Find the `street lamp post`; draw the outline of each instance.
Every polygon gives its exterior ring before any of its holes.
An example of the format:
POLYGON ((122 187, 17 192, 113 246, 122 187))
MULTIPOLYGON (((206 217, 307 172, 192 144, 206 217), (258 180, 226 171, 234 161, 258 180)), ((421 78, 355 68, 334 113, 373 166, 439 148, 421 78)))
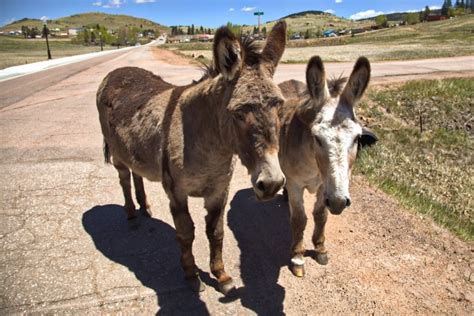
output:
POLYGON ((264 12, 258 11, 260 12, 254 12, 254 15, 258 17, 258 32, 260 35, 260 31, 261 19, 260 17, 265 14, 264 13, 264 12))
POLYGON ((102 33, 103 32, 99 31, 99 37, 100 43, 101 51, 103 51, 103 44, 102 33))
POLYGON ((47 27, 47 21, 45 18, 43 21, 43 36, 45 36, 47 48, 47 53, 49 61, 52 58, 50 50, 48 38, 49 29, 47 27))

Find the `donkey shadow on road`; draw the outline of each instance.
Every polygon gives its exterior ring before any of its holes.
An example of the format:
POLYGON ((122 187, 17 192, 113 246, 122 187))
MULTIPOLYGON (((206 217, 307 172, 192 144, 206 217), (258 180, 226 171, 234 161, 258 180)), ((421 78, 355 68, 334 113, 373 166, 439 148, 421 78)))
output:
MULTIPOLYGON (((189 290, 184 280, 184 273, 181 267, 179 249, 174 228, 159 219, 139 216, 139 223, 133 224, 127 221, 123 207, 118 205, 106 205, 102 206, 96 206, 84 213, 82 221, 85 230, 92 238, 97 249, 104 255, 111 260, 127 267, 143 285, 154 290, 158 298, 159 309, 158 314, 179 314, 210 315, 204 302, 200 300, 199 294, 189 290)), ((124 284, 115 284, 120 287, 124 284)))
POLYGON ((242 305, 254 311, 259 315, 283 315, 283 303, 285 295, 285 289, 278 284, 280 269, 287 266, 290 260, 291 234, 288 205, 281 196, 267 202, 257 202, 252 189, 245 189, 237 192, 230 203, 231 208, 228 213, 227 222, 237 241, 241 252, 240 263, 240 272, 244 286, 238 289, 239 295, 242 305))

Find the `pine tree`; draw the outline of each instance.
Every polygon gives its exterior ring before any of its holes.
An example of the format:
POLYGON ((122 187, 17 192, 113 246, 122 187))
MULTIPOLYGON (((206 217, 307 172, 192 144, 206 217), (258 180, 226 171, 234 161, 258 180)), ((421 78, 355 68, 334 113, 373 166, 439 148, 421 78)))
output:
POLYGON ((443 16, 447 16, 448 14, 449 9, 447 0, 444 0, 444 2, 441 9, 441 13, 443 16))
POLYGON ((461 1, 457 0, 456 1, 455 7, 458 8, 460 7, 460 2, 461 1))
POLYGON ((425 6, 425 9, 423 13, 423 21, 427 21, 428 19, 429 13, 430 15, 430 10, 429 6, 425 6))

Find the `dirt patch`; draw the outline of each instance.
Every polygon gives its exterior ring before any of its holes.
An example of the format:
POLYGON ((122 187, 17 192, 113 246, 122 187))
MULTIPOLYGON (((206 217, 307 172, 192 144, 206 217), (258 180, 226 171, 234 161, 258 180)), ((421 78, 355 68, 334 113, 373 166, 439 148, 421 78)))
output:
POLYGON ((175 65, 186 66, 195 64, 193 60, 168 50, 159 48, 157 47, 152 47, 151 49, 153 58, 157 60, 162 61, 169 64, 175 65))

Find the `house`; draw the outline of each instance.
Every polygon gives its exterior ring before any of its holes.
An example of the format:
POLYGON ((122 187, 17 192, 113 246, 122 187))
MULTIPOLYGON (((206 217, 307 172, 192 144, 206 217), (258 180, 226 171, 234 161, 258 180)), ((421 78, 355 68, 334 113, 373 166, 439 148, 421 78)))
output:
POLYGON ((68 31, 69 36, 77 36, 79 32, 80 32, 84 29, 80 28, 69 28, 68 31))
POLYGON ((198 34, 193 36, 192 40, 202 42, 212 42, 214 38, 214 35, 204 34, 198 34))
POLYGON ((343 29, 344 30, 340 30, 338 33, 339 36, 341 36, 349 34, 350 32, 349 30, 343 29))
POLYGON ((323 32, 323 36, 326 37, 337 37, 337 35, 335 31, 333 30, 327 30, 323 32))
POLYGON ((351 32, 351 34, 365 33, 363 32, 367 31, 363 28, 355 28, 357 29, 352 29, 351 32))
POLYGON ((438 14, 429 14, 427 17, 427 21, 429 22, 433 21, 437 21, 446 20, 446 16, 438 14))
POLYGON ((168 38, 168 42, 171 43, 181 43, 190 42, 192 38, 192 35, 176 35, 176 36, 168 38))

